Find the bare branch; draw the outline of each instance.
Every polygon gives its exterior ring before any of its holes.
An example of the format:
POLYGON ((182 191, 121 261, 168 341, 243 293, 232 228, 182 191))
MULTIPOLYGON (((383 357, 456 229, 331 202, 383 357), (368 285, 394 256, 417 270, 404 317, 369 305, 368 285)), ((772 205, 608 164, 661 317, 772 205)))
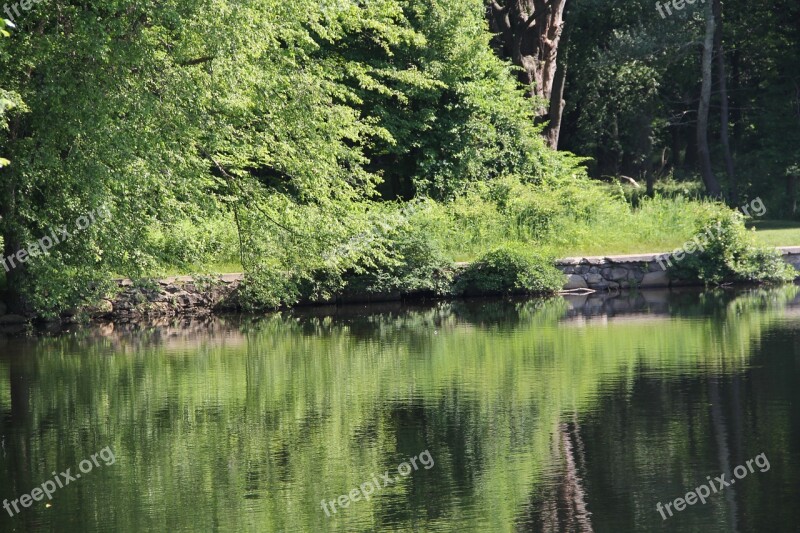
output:
POLYGON ((504 13, 508 10, 508 6, 502 6, 496 1, 498 0, 491 0, 490 2, 492 9, 499 13, 504 13))

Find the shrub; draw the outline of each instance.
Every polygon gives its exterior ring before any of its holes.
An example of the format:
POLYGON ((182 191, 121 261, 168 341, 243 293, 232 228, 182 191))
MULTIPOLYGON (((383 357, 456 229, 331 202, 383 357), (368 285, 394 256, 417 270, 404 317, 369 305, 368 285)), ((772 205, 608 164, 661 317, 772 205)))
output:
POLYGON ((383 253, 374 258, 367 264, 362 263, 345 274, 345 279, 349 288, 371 293, 406 292, 427 292, 437 295, 445 295, 451 292, 453 270, 450 262, 440 251, 429 237, 416 226, 407 225, 391 231, 391 235, 385 236, 383 253))
POLYGON ((706 284, 720 284, 726 282, 783 282, 792 281, 796 275, 796 271, 782 259, 780 251, 756 246, 751 232, 746 229, 741 214, 726 209, 712 214, 697 229, 697 234, 703 245, 703 249, 687 256, 670 267, 669 272, 670 276, 677 279, 701 280, 706 284))
POLYGON ((554 293, 563 287, 564 275, 555 268, 552 260, 534 252, 527 246, 519 244, 507 244, 489 252, 467 267, 456 282, 456 293, 468 295, 521 294, 533 294, 554 293))
POLYGON ((238 239, 233 221, 220 215, 206 219, 186 219, 164 227, 159 231, 154 231, 153 241, 161 264, 188 271, 221 262, 235 263, 239 261, 238 250, 238 239))
POLYGON ((278 265, 266 265, 262 264, 254 268, 247 273, 238 291, 239 303, 245 311, 256 311, 268 309, 276 309, 283 306, 289 306, 295 304, 299 298, 299 290, 297 280, 286 271, 282 271, 278 265))

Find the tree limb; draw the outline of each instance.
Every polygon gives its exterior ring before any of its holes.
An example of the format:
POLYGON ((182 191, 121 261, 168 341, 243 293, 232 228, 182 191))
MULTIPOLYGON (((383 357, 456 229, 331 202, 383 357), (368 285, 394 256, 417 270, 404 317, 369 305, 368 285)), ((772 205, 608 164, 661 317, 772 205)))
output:
POLYGON ((492 9, 493 9, 499 13, 504 13, 508 10, 508 6, 502 6, 496 1, 498 0, 491 0, 490 2, 492 9))
MULTIPOLYGON (((234 176, 228 173, 224 167, 212 156, 204 148, 200 147, 200 149, 204 156, 209 159, 228 181, 228 185, 236 185, 240 192, 244 195, 247 195, 234 176)), ((258 202, 253 202, 253 205, 260 211, 262 215, 275 225, 288 232, 295 235, 299 235, 296 231, 280 223, 262 209, 258 202)))
POLYGON ((189 60, 183 61, 178 62, 179 65, 184 66, 191 66, 200 64, 212 61, 217 57, 214 56, 205 56, 189 60))

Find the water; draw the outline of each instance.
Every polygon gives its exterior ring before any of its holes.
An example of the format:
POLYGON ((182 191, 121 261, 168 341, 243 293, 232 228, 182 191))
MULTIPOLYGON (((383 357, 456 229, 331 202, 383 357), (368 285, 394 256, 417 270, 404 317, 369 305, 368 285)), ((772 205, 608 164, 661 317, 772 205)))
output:
POLYGON ((537 301, 480 300, 420 306, 349 307, 253 318, 229 318, 134 326, 103 326, 38 337, 5 337, 0 348, 0 498, 14 500, 71 468, 71 482, 23 508, 0 511, 0 531, 492 531, 796 531, 800 523, 798 471, 800 467, 800 298, 797 287, 739 293, 655 293, 620 298, 537 301), (752 471, 725 489, 678 512, 673 500, 750 459, 752 471), (358 490, 344 508, 337 500, 362 484, 369 500, 358 490), (673 504, 664 520, 656 505, 673 504))

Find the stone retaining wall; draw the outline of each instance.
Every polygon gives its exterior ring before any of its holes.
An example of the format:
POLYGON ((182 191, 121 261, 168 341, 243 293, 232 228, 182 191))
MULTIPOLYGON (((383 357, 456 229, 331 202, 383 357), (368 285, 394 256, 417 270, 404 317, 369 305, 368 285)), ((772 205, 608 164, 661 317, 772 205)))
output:
MULTIPOLYGON (((567 258, 557 261, 556 266, 568 276, 564 289, 569 290, 588 288, 597 291, 635 288, 664 288, 672 286, 681 286, 692 285, 692 282, 670 280, 666 272, 656 260, 666 254, 643 254, 637 255, 583 257, 567 258)), ((787 262, 800 271, 800 246, 779 248, 787 262)), ((662 258, 662 265, 666 263, 662 258)))

